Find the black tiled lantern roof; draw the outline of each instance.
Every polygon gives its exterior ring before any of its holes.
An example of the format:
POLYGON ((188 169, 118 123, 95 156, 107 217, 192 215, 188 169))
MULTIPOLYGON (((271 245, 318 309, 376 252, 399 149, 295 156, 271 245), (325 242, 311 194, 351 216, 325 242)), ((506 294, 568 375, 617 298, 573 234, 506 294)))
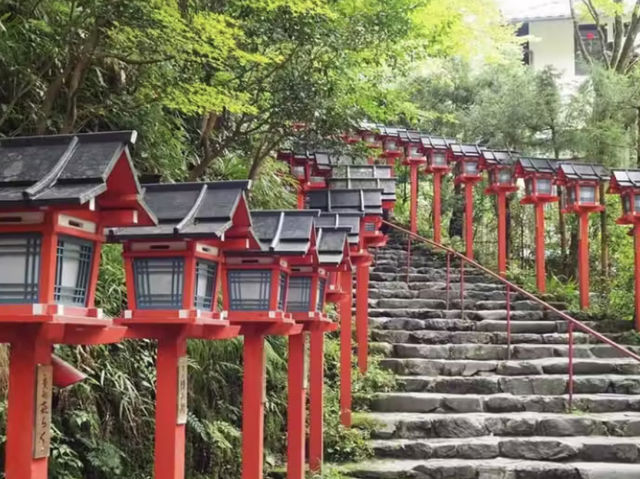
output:
POLYGON ((320 212, 316 210, 265 210, 261 211, 251 211, 253 226, 253 231, 261 243, 263 252, 291 255, 304 255, 309 252, 315 237, 315 219, 319 216, 320 212))
MULTIPOLYGON (((117 132, 90 133, 7 138, 0 139, 0 207, 28 207, 61 204, 82 205, 100 196, 108 190, 108 179, 117 168, 117 187, 127 193, 139 193, 139 186, 129 154, 129 148, 135 143, 137 136, 136 131, 119 131, 117 132)), ((140 201, 131 206, 143 211, 145 207, 140 201)))
POLYGON ((371 165, 351 165, 347 166, 339 166, 333 170, 334 175, 335 177, 350 178, 378 178, 382 179, 389 178, 393 178, 391 166, 371 165))
POLYGON ((620 189, 633 188, 637 189, 640 188, 640 169, 618 169, 611 171, 611 189, 615 186, 618 191, 620 189))
POLYGON ((315 222, 316 228, 348 228, 347 239, 350 244, 356 244, 359 242, 360 226, 360 221, 363 216, 363 213, 351 212, 336 213, 322 212, 319 217, 315 218, 315 222))
POLYGON ((453 140, 449 140, 443 137, 437 136, 423 135, 420 139, 424 148, 428 149, 439 150, 446 150, 449 148, 450 144, 455 143, 453 140))
POLYGON ((481 153, 486 166, 510 166, 514 164, 518 157, 518 154, 512 151, 508 150, 503 150, 483 149, 481 153))
POLYGON ((334 177, 327 180, 330 189, 361 189, 365 190, 376 189, 382 189, 382 199, 386 201, 395 201, 396 197, 396 178, 336 178, 334 177))
POLYGON ((479 158, 481 155, 481 149, 477 145, 471 144, 464 144, 450 143, 449 146, 452 152, 454 157, 467 158, 471 158, 475 157, 479 158))
POLYGON ((609 181, 610 175, 608 169, 601 165, 569 162, 564 162, 559 164, 559 170, 564 177, 569 180, 609 181))
POLYGON ((415 130, 406 130, 402 129, 404 130, 399 130, 398 135, 400 139, 403 143, 421 143, 421 138, 422 134, 415 130))
POLYGON ((318 245, 317 247, 319 260, 319 264, 336 266, 343 262, 345 249, 348 245, 348 235, 351 231, 351 227, 321 227, 317 228, 318 234, 317 239, 318 245))
POLYGON ((516 162, 516 171, 521 170, 522 173, 554 174, 557 172, 559 165, 557 161, 545 158, 520 157, 516 162))
POLYGON ((307 193, 307 201, 310 208, 330 212, 360 212, 369 215, 382 215, 382 189, 364 189, 353 190, 347 189, 326 189, 324 190, 315 190, 307 193))
POLYGON ((245 195, 250 186, 250 181, 221 181, 204 183, 172 183, 143 185, 144 198, 158 219, 158 226, 117 228, 110 230, 110 237, 115 240, 198 237, 220 239, 232 228, 235 214, 240 208, 247 219, 245 227, 250 225, 245 195))

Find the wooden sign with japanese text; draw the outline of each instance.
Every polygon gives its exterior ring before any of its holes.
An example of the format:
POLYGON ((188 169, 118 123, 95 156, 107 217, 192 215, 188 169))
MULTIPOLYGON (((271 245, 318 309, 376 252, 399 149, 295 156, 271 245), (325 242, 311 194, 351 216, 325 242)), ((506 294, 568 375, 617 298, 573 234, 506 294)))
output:
POLYGON ((34 418, 33 443, 33 459, 45 458, 49 456, 50 450, 52 410, 53 369, 51 365, 38 365, 36 373, 36 390, 34 418))
POLYGON ((177 400, 177 424, 186 424, 188 412, 188 358, 184 356, 178 360, 178 377, 177 400))

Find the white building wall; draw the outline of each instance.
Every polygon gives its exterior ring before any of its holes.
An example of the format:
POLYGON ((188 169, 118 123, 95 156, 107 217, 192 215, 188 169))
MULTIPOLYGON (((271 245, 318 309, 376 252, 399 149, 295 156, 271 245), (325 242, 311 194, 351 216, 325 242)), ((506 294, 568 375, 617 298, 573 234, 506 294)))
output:
POLYGON ((575 78, 575 59, 574 36, 573 24, 571 19, 561 19, 557 20, 532 21, 529 25, 529 34, 532 38, 530 42, 530 49, 533 53, 533 67, 537 70, 541 70, 548 66, 552 66, 557 72, 561 74, 563 80, 570 81, 575 78))

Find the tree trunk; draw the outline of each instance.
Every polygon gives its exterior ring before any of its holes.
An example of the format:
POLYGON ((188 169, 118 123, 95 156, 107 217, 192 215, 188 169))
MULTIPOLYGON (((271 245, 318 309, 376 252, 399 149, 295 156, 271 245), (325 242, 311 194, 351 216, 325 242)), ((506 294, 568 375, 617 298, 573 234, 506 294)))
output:
MULTIPOLYGON (((562 207, 561 202, 558 202, 558 225, 560 240, 560 249, 562 269, 565 274, 567 273, 568 263, 568 244, 567 237, 566 220, 565 216, 562 212, 562 207)), ((561 194, 559 186, 558 188, 558 193, 561 194)))
POLYGON ((637 167, 639 167, 640 169, 640 107, 638 107, 637 110, 637 119, 636 148, 636 159, 637 167))
POLYGON ((609 275, 609 241, 606 206, 605 185, 602 181, 599 186, 600 204, 606 208, 600 213, 601 241, 601 273, 603 278, 607 278, 609 275))
POLYGON ((578 257, 578 245, 579 241, 578 226, 578 221, 572 223, 570 239, 569 264, 574 266, 571 270, 567 270, 566 272, 568 276, 574 278, 574 279, 578 277, 577 273, 578 257))

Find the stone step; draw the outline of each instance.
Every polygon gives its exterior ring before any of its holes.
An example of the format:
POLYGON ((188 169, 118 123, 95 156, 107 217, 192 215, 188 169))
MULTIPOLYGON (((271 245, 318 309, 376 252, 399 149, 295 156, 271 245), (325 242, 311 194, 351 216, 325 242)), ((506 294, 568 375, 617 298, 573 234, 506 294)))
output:
MULTIPOLYGON (((502 332, 458 331, 434 331, 424 330, 414 331, 371 329, 371 340, 377 342, 423 344, 507 344, 507 334, 502 332)), ((564 333, 550 333, 546 334, 526 333, 513 333, 511 337, 511 344, 568 344, 568 335, 564 333)), ((597 339, 585 333, 574 333, 574 344, 599 343, 597 339)), ((610 336, 614 341, 619 342, 618 334, 610 336)))
MULTIPOLYGON (((484 412, 497 413, 531 411, 553 413, 563 413, 569 411, 569 397, 565 395, 567 387, 567 381, 558 379, 557 384, 552 384, 545 390, 545 385, 541 385, 542 393, 516 396, 511 394, 460 394, 438 393, 380 393, 373 396, 370 401, 369 405, 372 411, 379 412, 432 413, 443 413, 448 412, 461 413, 484 412), (553 389, 554 385, 561 395, 545 395, 557 393, 553 389)), ((640 411, 640 397, 638 393, 640 389, 640 376, 634 380, 633 392, 629 394, 575 394, 573 400, 573 408, 582 412, 607 412, 640 411)))
POLYGON ((372 434, 372 439, 461 438, 487 436, 491 435, 496 436, 606 436, 627 437, 640 436, 640 412, 587 413, 571 414, 535 412, 479 413, 387 413, 376 412, 367 414, 368 421, 375 424, 372 434))
MULTIPOLYGON (((446 291, 447 287, 446 282, 427 279, 423 281, 413 281, 408 284, 400 276, 400 280, 386 279, 377 280, 372 278, 370 281, 370 290, 391 290, 406 289, 422 291, 423 290, 435 290, 446 291)), ((495 292, 506 293, 505 287, 500 284, 481 282, 473 282, 465 285, 464 292, 467 293, 475 291, 486 292, 495 292)), ((450 293, 459 296, 460 292, 459 284, 452 282, 449 288, 450 293)))
MULTIPOLYGON (((454 360, 385 358, 380 361, 381 366, 401 375, 442 376, 471 376, 496 374, 502 376, 525 376, 549 374, 568 374, 568 358, 551 358, 527 360, 498 361, 494 360, 454 360)), ((615 358, 607 359, 590 359, 576 358, 574 362, 574 374, 579 375, 607 374, 640 375, 640 363, 632 359, 615 358)))
MULTIPOLYGON (((372 343, 376 345, 378 351, 384 352, 387 356, 395 358, 453 359, 492 360, 506 360, 510 349, 510 359, 515 360, 523 360, 559 357, 569 357, 569 345, 529 344, 512 345, 509 349, 506 345, 488 344, 447 344, 431 345, 404 343, 372 343)), ((574 358, 620 358, 627 357, 624 353, 606 344, 578 344, 573 347, 574 358)), ((640 353, 640 347, 635 346, 626 347, 633 352, 640 353)))
POLYGON ((640 465, 619 463, 614 468, 616 473, 612 473, 612 464, 608 462, 571 462, 563 463, 544 461, 528 461, 517 459, 498 458, 489 460, 473 459, 388 460, 376 460, 343 467, 344 472, 348 477, 360 479, 638 479, 640 475, 640 465))
MULTIPOLYGON (((398 376, 398 383, 403 392, 430 392, 460 394, 472 394, 555 395, 560 395, 568 393, 568 376, 565 374, 552 375, 520 376, 398 376)), ((640 394, 640 377, 627 375, 592 375, 587 374, 574 376, 574 394, 596 394, 605 393, 630 394, 640 394)))
MULTIPOLYGON (((414 273, 410 272, 408 276, 400 267, 394 273, 370 271, 370 281, 401 281, 406 283, 407 279, 411 283, 418 283, 434 281, 446 281, 446 270, 438 274, 436 272, 422 273, 414 273)), ((492 280, 484 274, 473 274, 466 272, 464 276, 465 283, 470 285, 476 283, 488 284, 491 283, 493 287, 502 287, 503 284, 497 280, 492 280)), ((460 283, 460 276, 457 274, 450 274, 450 283, 460 283)))
POLYGON ((640 462, 640 437, 612 438, 599 436, 557 437, 540 437, 512 438, 488 436, 465 439, 440 439, 418 440, 405 439, 387 440, 375 440, 370 443, 376 457, 381 458, 414 459, 493 459, 497 457, 526 460, 635 463, 640 462))

